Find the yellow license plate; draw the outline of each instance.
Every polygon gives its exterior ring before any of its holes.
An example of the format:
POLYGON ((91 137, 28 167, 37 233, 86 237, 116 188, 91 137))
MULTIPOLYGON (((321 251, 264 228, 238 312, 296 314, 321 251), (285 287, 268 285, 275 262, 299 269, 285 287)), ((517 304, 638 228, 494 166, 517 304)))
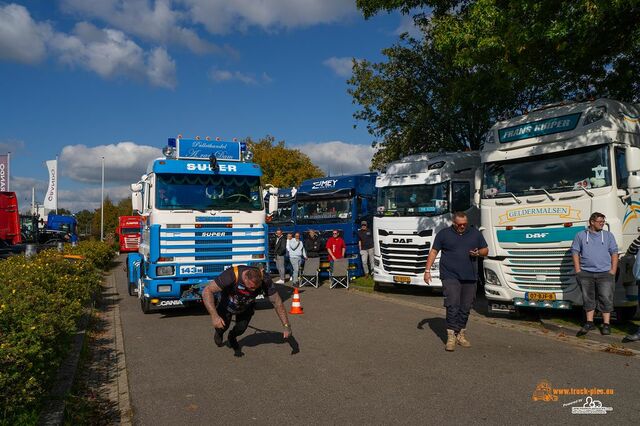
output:
POLYGON ((329 268, 330 266, 330 262, 322 262, 320 265, 321 268, 329 268))
POLYGON ((526 296, 527 301, 528 300, 535 301, 551 301, 556 300, 556 296, 555 293, 549 293, 533 292, 529 292, 526 296))
POLYGON ((411 281, 411 277, 405 276, 393 276, 393 278, 394 282, 401 283, 410 283, 411 281))

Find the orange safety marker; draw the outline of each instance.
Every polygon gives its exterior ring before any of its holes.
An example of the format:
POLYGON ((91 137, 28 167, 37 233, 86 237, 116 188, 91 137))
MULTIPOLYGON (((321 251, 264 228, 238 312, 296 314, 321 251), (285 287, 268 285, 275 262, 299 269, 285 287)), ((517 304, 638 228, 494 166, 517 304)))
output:
POLYGON ((297 288, 295 288, 294 291, 291 308, 289 314, 303 314, 303 309, 301 305, 300 298, 300 296, 297 288))

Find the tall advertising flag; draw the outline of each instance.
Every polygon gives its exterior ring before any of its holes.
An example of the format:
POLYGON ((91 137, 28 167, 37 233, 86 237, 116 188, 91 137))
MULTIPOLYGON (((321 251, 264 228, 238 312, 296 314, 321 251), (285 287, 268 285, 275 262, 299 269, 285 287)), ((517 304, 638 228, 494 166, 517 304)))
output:
POLYGON ((10 191, 9 182, 9 164, 10 154, 2 154, 0 157, 0 191, 10 191))
POLYGON ((53 160, 46 161, 46 164, 49 171, 49 185, 45 197, 43 205, 46 209, 57 210, 58 194, 58 184, 57 163, 57 159, 53 160))

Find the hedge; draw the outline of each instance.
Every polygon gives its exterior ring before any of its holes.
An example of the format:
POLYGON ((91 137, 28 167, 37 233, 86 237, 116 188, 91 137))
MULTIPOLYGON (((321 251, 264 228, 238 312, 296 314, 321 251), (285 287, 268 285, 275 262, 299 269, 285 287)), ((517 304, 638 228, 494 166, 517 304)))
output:
POLYGON ((82 242, 76 248, 66 247, 65 252, 85 256, 83 260, 68 260, 55 250, 47 250, 31 258, 16 256, 0 262, 0 424, 30 423, 36 420, 39 408, 57 373, 59 367, 68 351, 79 320, 84 310, 100 286, 102 279, 99 269, 107 269, 115 254, 112 248, 101 242, 82 242))

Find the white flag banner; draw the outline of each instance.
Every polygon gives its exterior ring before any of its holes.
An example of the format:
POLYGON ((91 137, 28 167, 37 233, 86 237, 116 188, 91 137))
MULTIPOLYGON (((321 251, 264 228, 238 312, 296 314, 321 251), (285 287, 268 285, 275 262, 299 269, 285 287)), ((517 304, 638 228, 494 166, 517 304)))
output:
POLYGON ((58 193, 58 185, 57 164, 57 160, 50 160, 46 162, 46 164, 49 171, 49 185, 45 197, 43 205, 46 209, 55 210, 57 209, 58 193))
POLYGON ((0 155, 0 191, 9 191, 9 154, 0 155))

